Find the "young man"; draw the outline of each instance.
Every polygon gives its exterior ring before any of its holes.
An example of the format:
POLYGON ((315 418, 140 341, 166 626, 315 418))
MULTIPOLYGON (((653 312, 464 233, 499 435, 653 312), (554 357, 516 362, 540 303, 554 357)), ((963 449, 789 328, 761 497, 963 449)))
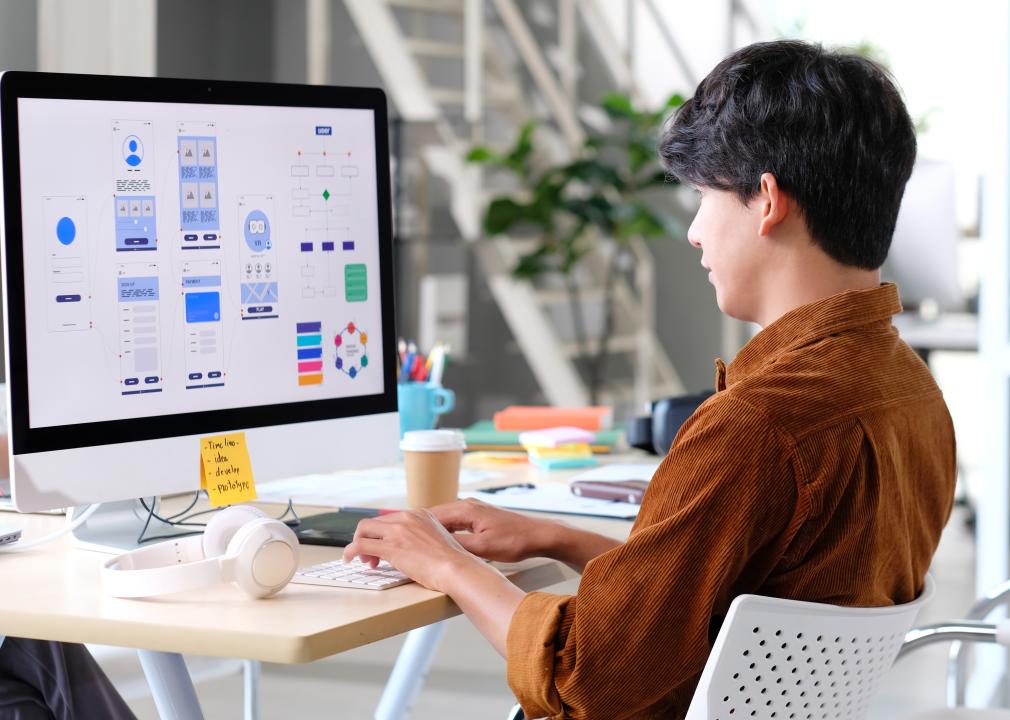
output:
POLYGON ((889 318, 901 310, 895 286, 881 285, 879 275, 917 149, 912 124, 897 90, 884 70, 864 59, 796 41, 751 45, 721 61, 667 125, 660 152, 671 174, 697 187, 702 203, 687 238, 701 253, 722 312, 764 327, 727 367, 717 360, 717 392, 686 422, 653 479, 630 537, 625 543, 469 501, 362 522, 345 557, 385 558, 425 586, 448 593, 507 660, 509 683, 530 718, 667 718, 683 716, 729 603, 742 592, 866 607, 908 602, 917 595, 951 507, 955 478, 954 432, 942 396, 925 366, 898 336, 889 318), (525 594, 477 556, 506 561, 533 556, 552 556, 584 571, 577 595, 525 594))

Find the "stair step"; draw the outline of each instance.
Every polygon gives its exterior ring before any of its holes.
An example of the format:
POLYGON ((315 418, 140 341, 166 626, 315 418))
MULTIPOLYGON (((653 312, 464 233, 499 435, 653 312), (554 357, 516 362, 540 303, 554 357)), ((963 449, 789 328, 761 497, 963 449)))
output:
MULTIPOLYGON (((465 93, 461 90, 453 88, 431 86, 430 93, 435 102, 445 105, 463 105, 465 101, 465 93)), ((488 105, 500 107, 514 105, 519 99, 518 93, 505 90, 495 91, 488 89, 484 95, 484 102, 488 105)))
POLYGON ((408 38, 406 42, 408 49, 416 55, 432 58, 462 59, 464 54, 464 48, 460 44, 416 38, 408 38))
MULTIPOLYGON (((537 297, 541 304, 546 305, 567 304, 571 301, 571 297, 568 291, 563 288, 552 288, 550 289, 540 289, 536 290, 537 297)), ((580 302, 602 302, 604 298, 604 288, 580 287, 578 291, 578 297, 580 302)))
POLYGON ((435 102, 444 105, 463 105, 465 98, 463 91, 451 88, 437 87, 430 87, 430 95, 435 102))
POLYGON ((459 0, 387 0, 389 5, 400 9, 445 14, 462 15, 464 11, 463 1, 459 0))
MULTIPOLYGON (((639 339, 637 335, 612 335, 608 343, 608 353, 612 354, 637 352, 639 346, 639 339)), ((562 342, 561 345, 562 351, 570 357, 580 357, 584 354, 581 344, 573 340, 562 342)), ((592 338, 589 342, 589 349, 591 354, 595 354, 599 346, 599 338, 592 338)))

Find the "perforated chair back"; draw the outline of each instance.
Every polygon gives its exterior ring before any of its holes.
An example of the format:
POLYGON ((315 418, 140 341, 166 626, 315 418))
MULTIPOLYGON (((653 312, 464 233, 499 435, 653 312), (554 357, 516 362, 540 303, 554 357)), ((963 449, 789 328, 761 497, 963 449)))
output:
POLYGON ((709 657, 687 713, 687 720, 863 720, 880 681, 892 664, 908 630, 912 627, 919 609, 933 594, 933 580, 927 575, 923 591, 917 599, 905 605, 871 608, 853 608, 743 594, 733 601, 709 657))

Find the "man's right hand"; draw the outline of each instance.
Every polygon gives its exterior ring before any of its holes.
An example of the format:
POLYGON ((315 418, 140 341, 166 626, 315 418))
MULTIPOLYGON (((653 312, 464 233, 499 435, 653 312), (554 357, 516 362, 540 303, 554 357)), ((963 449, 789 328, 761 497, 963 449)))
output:
POLYGON ((467 551, 482 558, 503 562, 516 562, 532 557, 547 557, 564 562, 577 571, 582 572, 589 561, 603 553, 620 545, 620 541, 595 533, 578 529, 557 521, 532 517, 493 506, 472 498, 430 508, 432 513, 467 551))
POLYGON ((447 529, 455 534, 455 538, 466 550, 482 558, 503 562, 515 562, 532 557, 542 556, 551 557, 552 539, 563 526, 550 520, 532 518, 518 513, 496 507, 475 499, 467 499, 434 507, 429 510, 447 529))

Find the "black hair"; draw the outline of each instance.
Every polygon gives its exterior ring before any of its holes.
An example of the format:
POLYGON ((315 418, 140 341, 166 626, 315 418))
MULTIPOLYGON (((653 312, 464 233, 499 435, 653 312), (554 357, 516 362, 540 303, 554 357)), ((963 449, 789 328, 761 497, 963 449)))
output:
POLYGON ((758 194, 762 172, 773 173, 780 188, 796 200, 814 241, 831 257, 846 265, 875 270, 882 265, 890 245, 903 192, 916 158, 915 130, 894 81, 883 67, 866 58, 799 41, 776 41, 748 45, 727 57, 700 83, 696 91, 666 123, 658 146, 667 171, 679 180, 698 186, 733 191, 744 203, 758 194))

